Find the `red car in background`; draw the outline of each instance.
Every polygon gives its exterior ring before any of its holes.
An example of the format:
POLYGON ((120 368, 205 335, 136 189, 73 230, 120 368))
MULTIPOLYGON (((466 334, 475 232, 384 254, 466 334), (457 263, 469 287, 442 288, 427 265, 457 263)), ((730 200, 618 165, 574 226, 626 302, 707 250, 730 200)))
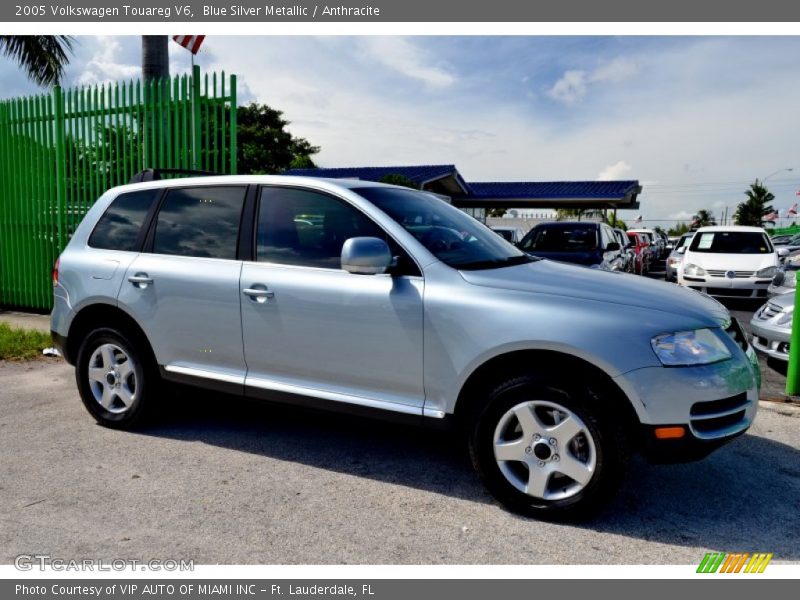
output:
POLYGON ((631 241, 635 253, 634 264, 635 274, 643 275, 649 272, 651 259, 651 248, 649 240, 643 234, 632 232, 627 232, 627 236, 631 241))

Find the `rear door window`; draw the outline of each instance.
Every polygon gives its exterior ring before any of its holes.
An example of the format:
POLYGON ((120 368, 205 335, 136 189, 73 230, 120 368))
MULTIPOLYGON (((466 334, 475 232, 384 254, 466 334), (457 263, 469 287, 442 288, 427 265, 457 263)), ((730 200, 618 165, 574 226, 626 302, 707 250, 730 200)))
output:
POLYGON ((153 253, 171 255, 226 259, 235 259, 241 218, 246 190, 246 186, 208 186, 204 187, 170 189, 164 201, 158 215, 153 243, 153 253))
POLYGON ((161 190, 157 189, 150 189, 120 194, 113 200, 104 214, 98 221, 89 239, 88 244, 91 248, 127 251, 134 251, 138 250, 137 244, 142 226, 148 212, 161 190))

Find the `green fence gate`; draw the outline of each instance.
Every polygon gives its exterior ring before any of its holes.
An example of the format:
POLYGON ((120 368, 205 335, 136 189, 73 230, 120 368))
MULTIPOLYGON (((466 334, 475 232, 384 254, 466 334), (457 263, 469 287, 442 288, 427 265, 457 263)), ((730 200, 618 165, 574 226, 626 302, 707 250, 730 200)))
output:
POLYGON ((88 209, 108 188, 128 182, 135 173, 145 168, 208 170, 218 173, 236 173, 236 76, 201 75, 199 67, 194 67, 193 73, 158 82, 131 82, 65 90, 57 87, 49 94, 0 101, 0 305, 49 311, 52 305, 51 268, 88 209))

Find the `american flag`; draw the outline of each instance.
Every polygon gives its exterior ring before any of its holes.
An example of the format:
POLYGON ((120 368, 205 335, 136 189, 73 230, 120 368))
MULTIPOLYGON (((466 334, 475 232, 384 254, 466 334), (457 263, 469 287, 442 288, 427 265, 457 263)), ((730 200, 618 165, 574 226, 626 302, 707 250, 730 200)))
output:
POLYGON ((794 203, 788 210, 786 214, 787 217, 790 217, 797 216, 798 212, 798 204, 794 203))
POLYGON ((767 221, 773 222, 774 221, 778 218, 778 213, 775 211, 773 211, 764 216, 764 220, 767 221))
POLYGON ((183 36, 177 35, 172 37, 173 41, 187 49, 193 54, 197 54, 205 37, 204 35, 194 36, 183 36))
POLYGON ((634 224, 641 224, 642 222, 642 216, 641 214, 637 216, 634 222, 634 224))

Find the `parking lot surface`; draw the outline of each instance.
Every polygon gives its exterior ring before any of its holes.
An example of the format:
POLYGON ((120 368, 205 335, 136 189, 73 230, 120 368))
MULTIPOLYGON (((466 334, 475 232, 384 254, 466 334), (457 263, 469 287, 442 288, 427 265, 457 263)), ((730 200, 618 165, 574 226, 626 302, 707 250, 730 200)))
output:
POLYGON ((699 463, 669 466, 651 466, 634 459, 627 482, 613 506, 587 524, 567 525, 540 522, 512 515, 494 503, 474 474, 464 451, 447 435, 373 422, 245 402, 231 397, 177 388, 167 414, 155 425, 137 434, 110 430, 97 426, 80 404, 71 368, 59 360, 25 363, 0 363, 0 560, 8 564, 20 553, 42 553, 64 558, 194 559, 197 564, 390 563, 413 564, 567 564, 572 563, 697 564, 706 550, 775 552, 775 561, 800 561, 800 408, 765 402, 751 432, 699 463))

